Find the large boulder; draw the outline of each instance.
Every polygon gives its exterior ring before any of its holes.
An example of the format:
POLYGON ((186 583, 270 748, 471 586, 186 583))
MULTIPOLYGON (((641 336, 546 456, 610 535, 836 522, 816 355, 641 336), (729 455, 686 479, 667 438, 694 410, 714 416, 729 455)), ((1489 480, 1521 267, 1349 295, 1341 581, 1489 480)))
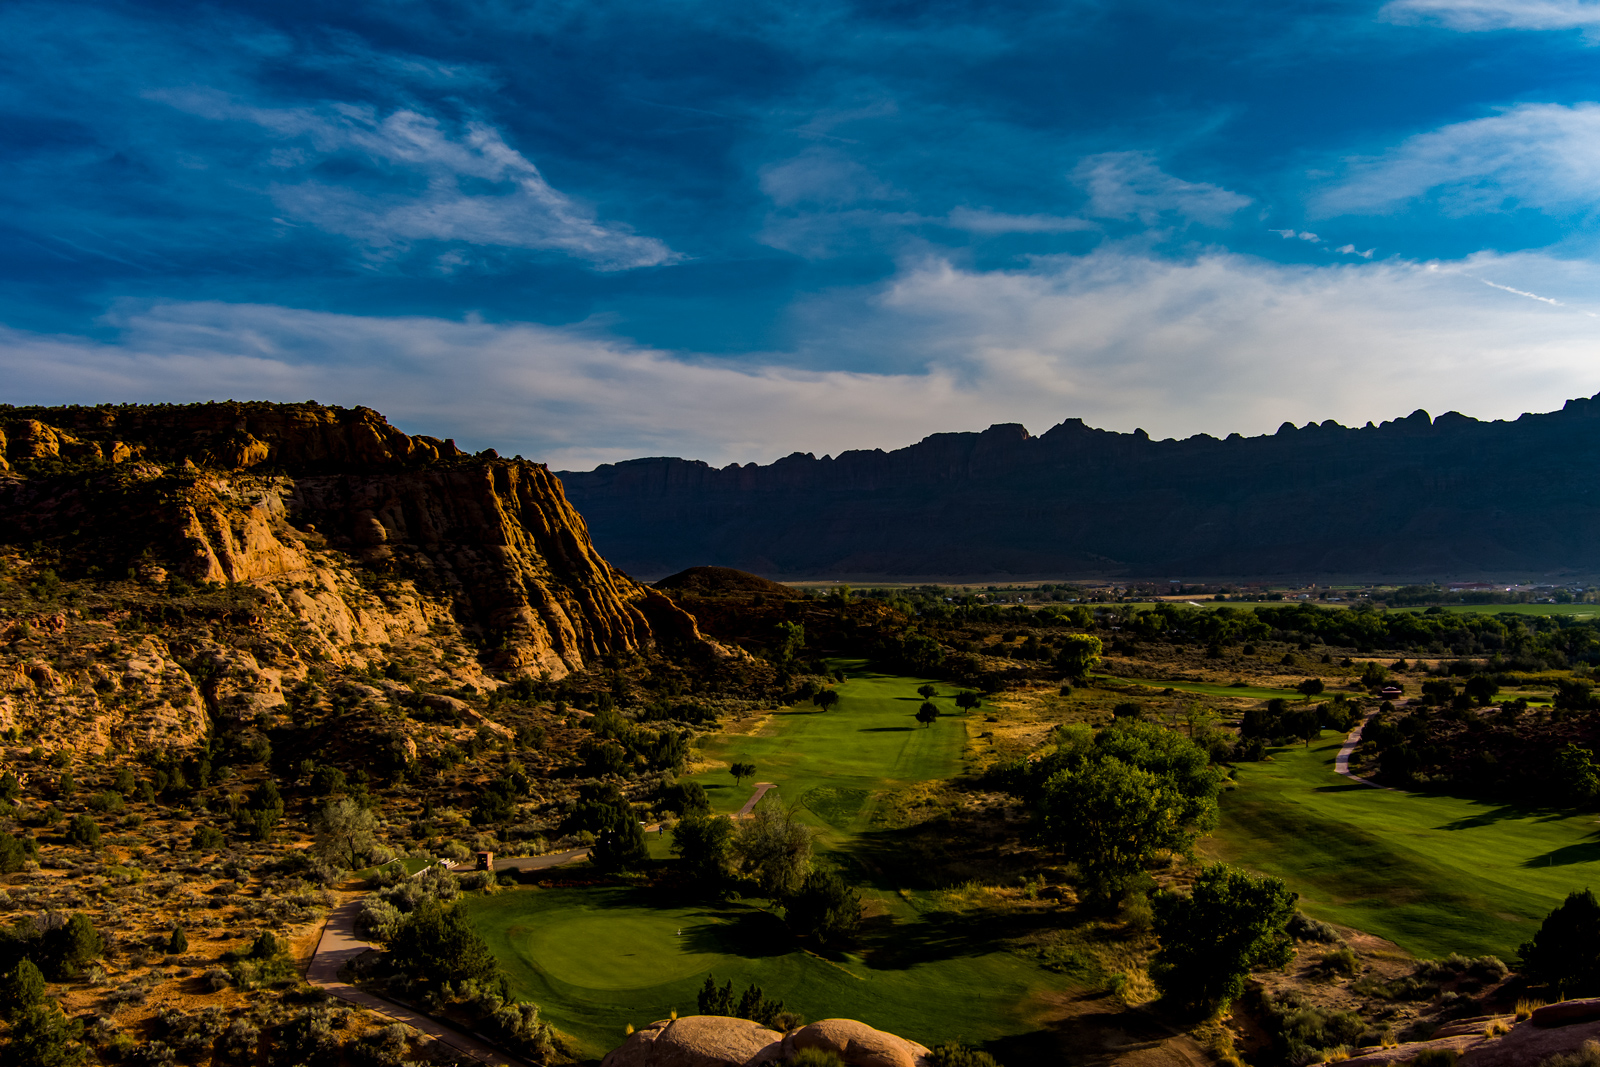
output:
POLYGON ((917 1067, 918 1060, 929 1055, 929 1048, 871 1027, 858 1021, 846 1019, 826 1019, 807 1025, 789 1035, 785 1040, 786 1052, 812 1048, 834 1052, 850 1067, 917 1067))
POLYGON ((783 1035, 751 1021, 734 1017, 705 1015, 658 1021, 631 1034, 624 1043, 605 1057, 600 1067, 751 1067, 781 1058, 783 1035))

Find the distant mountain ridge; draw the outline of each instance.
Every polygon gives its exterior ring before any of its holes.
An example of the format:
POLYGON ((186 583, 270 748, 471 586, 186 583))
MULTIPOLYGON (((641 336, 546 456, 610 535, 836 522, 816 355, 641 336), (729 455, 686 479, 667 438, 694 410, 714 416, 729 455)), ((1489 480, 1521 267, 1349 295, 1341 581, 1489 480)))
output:
POLYGON ((680 458, 644 458, 558 475, 604 555, 623 571, 648 579, 698 565, 724 565, 776 578, 901 579, 947 577, 1374 578, 1600 573, 1600 405, 1600 396, 1568 401, 1560 411, 1486 423, 1452 411, 1433 419, 1424 410, 1380 425, 1284 424, 1273 436, 1153 440, 1141 429, 1129 434, 1094 429, 1073 418, 1036 437, 1014 423, 975 433, 939 433, 899 450, 846 451, 835 457, 796 453, 769 464, 719 467, 680 458))

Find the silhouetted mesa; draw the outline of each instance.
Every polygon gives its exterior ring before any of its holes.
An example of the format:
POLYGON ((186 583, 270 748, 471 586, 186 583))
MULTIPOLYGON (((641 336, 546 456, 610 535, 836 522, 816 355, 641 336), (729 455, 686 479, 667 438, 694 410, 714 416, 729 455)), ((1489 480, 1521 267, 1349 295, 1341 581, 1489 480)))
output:
POLYGON ((1178 441, 1092 429, 1073 418, 1034 438, 1019 424, 996 425, 980 433, 941 433, 901 450, 848 451, 835 457, 796 453, 772 463, 715 467, 674 457, 638 459, 559 476, 604 555, 630 574, 650 577, 709 562, 780 578, 1050 577, 1127 575, 1162 578, 1387 577, 1538 573, 1600 573, 1600 512, 1596 468, 1600 452, 1599 398, 1570 400, 1561 411, 1487 423, 1451 411, 1432 420, 1424 410, 1378 426, 1347 428, 1330 421, 1253 438, 1197 436, 1178 441))

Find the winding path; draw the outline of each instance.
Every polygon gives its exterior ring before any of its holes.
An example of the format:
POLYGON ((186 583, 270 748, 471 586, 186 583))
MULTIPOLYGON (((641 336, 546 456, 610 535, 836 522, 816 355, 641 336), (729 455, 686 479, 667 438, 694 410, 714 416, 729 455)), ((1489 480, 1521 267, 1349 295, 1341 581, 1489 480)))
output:
POLYGON ((1351 771, 1349 767, 1350 756, 1360 743, 1364 728, 1370 720, 1380 713, 1377 709, 1365 715, 1360 723, 1351 730, 1336 756, 1335 771, 1355 782, 1373 788, 1398 791, 1370 780, 1351 771))
MULTIPOLYGON (((328 917, 308 968, 306 978, 310 984, 333 996, 389 1019, 409 1025, 456 1051, 479 1062, 500 1067, 524 1067, 523 1062, 499 1050, 487 1042, 393 1001, 365 992, 339 978, 339 972, 348 963, 369 950, 376 951, 378 947, 360 939, 355 932, 355 923, 361 900, 357 898, 334 909, 328 917)), ((542 856, 497 861, 495 870, 524 870, 548 868, 588 858, 587 848, 542 856)))

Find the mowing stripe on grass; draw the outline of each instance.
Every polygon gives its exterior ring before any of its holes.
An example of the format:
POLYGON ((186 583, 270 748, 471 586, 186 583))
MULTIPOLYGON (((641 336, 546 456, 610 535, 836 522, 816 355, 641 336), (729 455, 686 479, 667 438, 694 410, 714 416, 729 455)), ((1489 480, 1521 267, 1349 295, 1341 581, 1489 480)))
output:
POLYGON ((1332 772, 1341 738, 1309 747, 1274 750, 1270 762, 1240 766, 1237 788, 1223 794, 1220 826, 1200 847, 1207 855, 1281 877, 1299 894, 1307 914, 1376 933, 1421 956, 1494 953, 1508 960, 1569 891, 1600 884, 1600 826, 1594 817, 1448 796, 1375 790, 1351 783, 1332 772))

